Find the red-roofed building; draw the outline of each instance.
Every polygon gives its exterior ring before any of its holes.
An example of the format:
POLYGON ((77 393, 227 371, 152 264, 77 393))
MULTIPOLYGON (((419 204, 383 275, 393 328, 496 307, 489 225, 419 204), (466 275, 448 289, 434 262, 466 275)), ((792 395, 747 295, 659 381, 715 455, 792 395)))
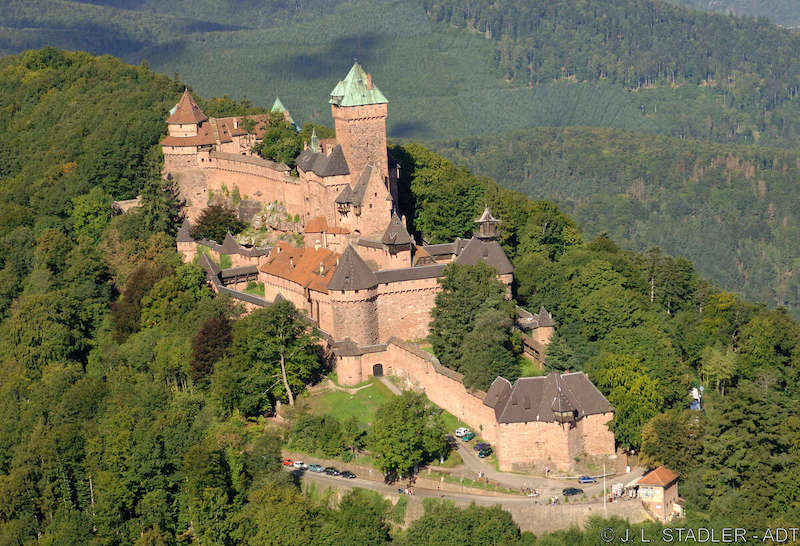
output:
POLYGON ((664 523, 670 521, 677 513, 681 513, 681 508, 678 502, 678 483, 679 475, 666 467, 661 466, 642 477, 638 482, 638 495, 650 513, 664 523))

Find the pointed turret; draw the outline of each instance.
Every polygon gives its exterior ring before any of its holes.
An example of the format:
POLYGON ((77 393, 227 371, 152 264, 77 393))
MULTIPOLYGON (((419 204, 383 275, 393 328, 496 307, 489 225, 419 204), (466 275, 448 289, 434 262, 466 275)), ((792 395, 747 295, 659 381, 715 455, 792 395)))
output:
POLYGON ((497 227, 500 221, 493 217, 488 206, 486 206, 484 211, 480 218, 476 219, 475 223, 480 224, 475 236, 480 239, 490 240, 498 238, 497 227))
POLYGON ((319 152, 319 148, 318 139, 315 128, 312 128, 311 143, 311 148, 314 153, 319 152))
POLYGON ((377 279, 372 271, 352 246, 348 245, 345 250, 328 285, 328 290, 348 291, 369 289, 377 286, 377 279))
POLYGON ((186 88, 181 98, 171 112, 171 114, 167 121, 168 124, 200 124, 208 119, 199 107, 186 88))
POLYGON ((276 97, 276 98, 271 109, 272 112, 280 112, 282 113, 286 111, 286 109, 279 97, 276 97))
POLYGON ((287 109, 283 104, 279 97, 276 97, 271 109, 271 112, 283 113, 285 120, 289 123, 297 130, 298 128, 287 109))
POLYGON ((383 244, 392 246, 397 245, 408 245, 413 242, 411 237, 404 226, 402 221, 394 211, 391 218, 391 219, 382 237, 381 241, 383 244))
POLYGON ((330 103, 341 107, 373 105, 374 104, 385 104, 389 102, 382 93, 373 83, 371 75, 366 73, 359 63, 355 62, 348 73, 344 80, 340 81, 331 92, 330 103))

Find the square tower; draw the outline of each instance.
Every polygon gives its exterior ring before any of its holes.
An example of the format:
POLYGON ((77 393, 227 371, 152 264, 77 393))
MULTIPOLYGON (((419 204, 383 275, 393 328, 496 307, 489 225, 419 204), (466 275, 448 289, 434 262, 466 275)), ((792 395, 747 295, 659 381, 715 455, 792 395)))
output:
POLYGON ((388 161, 386 137, 387 99, 373 83, 371 75, 367 74, 356 61, 344 80, 340 81, 331 93, 330 103, 335 127, 337 142, 341 145, 353 179, 357 179, 366 165, 373 165, 388 186, 388 161))

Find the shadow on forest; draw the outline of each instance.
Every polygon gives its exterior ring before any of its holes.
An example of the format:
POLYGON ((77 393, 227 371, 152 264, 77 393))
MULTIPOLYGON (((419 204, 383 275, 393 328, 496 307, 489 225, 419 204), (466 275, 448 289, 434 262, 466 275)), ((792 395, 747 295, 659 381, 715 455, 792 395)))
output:
POLYGON ((306 80, 329 79, 333 76, 339 77, 349 69, 355 59, 367 66, 371 65, 377 58, 373 51, 385 42, 385 38, 375 33, 362 34, 338 38, 319 51, 311 54, 305 53, 297 53, 276 61, 267 63, 263 66, 263 70, 273 73, 284 74, 288 73, 306 80))
POLYGON ((419 138, 427 133, 431 128, 429 124, 421 121, 404 121, 390 124, 388 131, 388 136, 395 138, 419 138))

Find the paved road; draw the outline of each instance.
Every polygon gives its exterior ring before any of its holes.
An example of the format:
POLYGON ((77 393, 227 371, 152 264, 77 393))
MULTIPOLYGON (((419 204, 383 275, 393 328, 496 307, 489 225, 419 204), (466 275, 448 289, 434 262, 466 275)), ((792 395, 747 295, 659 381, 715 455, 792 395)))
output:
MULTIPOLYGON (((441 498, 458 501, 470 502, 483 505, 522 506, 534 504, 533 498, 517 496, 494 496, 452 492, 441 492, 422 488, 414 487, 415 497, 441 498)), ((329 476, 323 473, 318 473, 296 470, 290 470, 293 474, 306 481, 346 487, 358 487, 373 490, 385 494, 398 494, 399 485, 387 485, 383 483, 359 478, 349 479, 338 477, 329 476)), ((537 498, 536 503, 544 503, 537 498)))
MULTIPOLYGON (((593 485, 579 485, 576 480, 547 479, 542 477, 530 476, 498 471, 490 464, 477 457, 471 444, 457 440, 458 451, 465 465, 474 476, 482 475, 504 486, 512 489, 525 488, 535 489, 545 498, 561 494, 562 489, 569 487, 576 487, 581 489, 589 496, 596 495, 600 496, 602 492, 602 480, 593 485)), ((611 484, 606 484, 609 489, 611 484)))
POLYGON ((382 376, 378 378, 383 384, 387 386, 387 388, 396 395, 402 395, 402 390, 393 382, 392 382, 390 378, 386 376, 382 376))

